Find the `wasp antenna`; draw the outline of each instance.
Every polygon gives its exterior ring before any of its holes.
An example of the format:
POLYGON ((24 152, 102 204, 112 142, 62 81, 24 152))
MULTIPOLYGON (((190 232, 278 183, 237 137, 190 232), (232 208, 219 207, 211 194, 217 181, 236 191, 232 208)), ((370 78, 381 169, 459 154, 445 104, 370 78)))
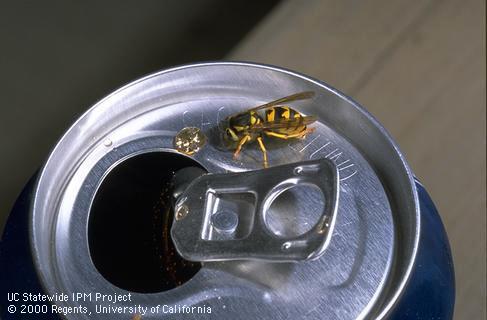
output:
POLYGON ((304 98, 302 99, 307 99, 311 98, 315 96, 315 92, 313 91, 304 91, 306 92, 302 92, 301 95, 304 98))

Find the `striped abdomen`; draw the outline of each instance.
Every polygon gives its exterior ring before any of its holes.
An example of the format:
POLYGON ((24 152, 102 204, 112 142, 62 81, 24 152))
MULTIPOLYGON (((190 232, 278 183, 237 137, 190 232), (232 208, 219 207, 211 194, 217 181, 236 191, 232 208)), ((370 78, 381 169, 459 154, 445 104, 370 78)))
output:
POLYGON ((244 132, 248 130, 251 126, 261 123, 262 121, 261 117, 254 111, 250 111, 250 112, 241 113, 236 116, 231 118, 230 123, 230 127, 236 131, 237 132, 244 132))
POLYGON ((303 122, 303 117, 300 113, 289 107, 285 106, 277 106, 266 110, 265 116, 266 122, 286 123, 287 125, 282 128, 276 128, 272 129, 272 131, 285 134, 297 133, 302 131, 306 129, 306 126, 303 122))

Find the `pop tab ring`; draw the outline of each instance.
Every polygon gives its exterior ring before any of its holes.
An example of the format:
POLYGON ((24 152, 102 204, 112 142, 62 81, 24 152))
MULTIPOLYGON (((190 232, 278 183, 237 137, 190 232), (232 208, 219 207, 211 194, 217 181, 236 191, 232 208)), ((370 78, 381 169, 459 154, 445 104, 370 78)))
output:
POLYGON ((170 232, 177 250, 185 259, 193 261, 252 260, 258 260, 286 262, 317 259, 323 254, 330 240, 337 212, 339 195, 339 172, 333 162, 327 159, 321 159, 273 167, 268 169, 239 173, 209 174, 201 176, 192 183, 179 198, 176 204, 176 215, 170 232), (293 187, 306 184, 317 186, 324 196, 325 206, 318 221, 311 230, 299 236, 291 238, 281 238, 272 233, 266 224, 266 213, 275 199, 285 191, 293 187), (184 215, 177 214, 185 211, 184 215))

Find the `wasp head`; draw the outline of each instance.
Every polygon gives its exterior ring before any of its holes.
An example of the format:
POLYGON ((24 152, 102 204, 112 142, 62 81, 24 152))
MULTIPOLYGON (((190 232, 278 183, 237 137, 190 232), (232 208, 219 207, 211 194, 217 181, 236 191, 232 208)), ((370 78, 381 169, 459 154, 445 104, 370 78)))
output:
POLYGON ((229 148, 233 148, 237 144, 240 139, 238 135, 238 132, 231 126, 231 122, 229 118, 225 118, 219 125, 219 129, 220 133, 221 141, 224 147, 229 148))

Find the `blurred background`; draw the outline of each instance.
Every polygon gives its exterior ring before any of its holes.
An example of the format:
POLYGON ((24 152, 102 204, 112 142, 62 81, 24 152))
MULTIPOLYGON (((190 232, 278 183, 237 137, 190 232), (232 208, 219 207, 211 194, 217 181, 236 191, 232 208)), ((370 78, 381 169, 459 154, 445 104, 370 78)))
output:
POLYGON ((368 1, 295 0, 239 1, 211 0, 161 0, 155 1, 11 2, 5 1, 0 4, 0 178, 0 230, 21 188, 40 166, 61 134, 92 104, 120 86, 148 73, 183 63, 224 59, 262 62, 289 68, 322 80, 351 96, 374 114, 396 139, 415 173, 429 191, 437 205, 450 238, 456 270, 457 296, 455 319, 485 319, 486 282, 486 85, 485 0, 429 1, 386 0, 368 1))

